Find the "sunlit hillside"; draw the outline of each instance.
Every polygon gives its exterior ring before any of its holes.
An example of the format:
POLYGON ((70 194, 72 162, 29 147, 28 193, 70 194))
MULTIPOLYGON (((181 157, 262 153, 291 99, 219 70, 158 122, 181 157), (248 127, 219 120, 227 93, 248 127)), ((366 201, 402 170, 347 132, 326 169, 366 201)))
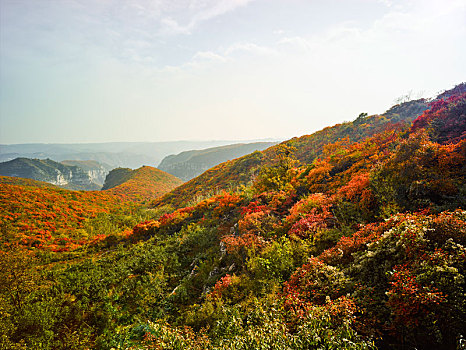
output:
POLYGON ((121 212, 130 204, 122 204, 119 198, 101 192, 91 191, 72 191, 56 188, 48 184, 28 179, 1 177, 0 190, 0 218, 2 230, 2 241, 21 244, 25 246, 56 251, 71 250, 89 243, 98 237, 102 233, 87 229, 88 223, 100 215, 121 212))
POLYGON ((129 170, 130 174, 117 186, 111 189, 103 191, 73 191, 62 189, 48 183, 15 177, 0 177, 0 220, 3 233, 1 239, 5 242, 18 243, 24 246, 56 251, 68 251, 77 249, 94 242, 105 239, 110 234, 121 234, 126 230, 131 229, 145 215, 137 209, 135 203, 154 198, 176 187, 181 181, 171 175, 150 167, 144 167, 133 171, 129 170))
POLYGON ((390 129, 399 130, 421 114, 428 107, 425 100, 417 100, 403 103, 395 106, 383 114, 370 116, 363 114, 353 121, 325 128, 310 135, 306 135, 283 142, 279 145, 273 146, 261 152, 256 152, 221 164, 208 170, 196 178, 180 186, 175 190, 167 194, 154 202, 154 206, 171 205, 175 207, 189 204, 198 201, 206 196, 215 194, 223 190, 234 190, 243 185, 248 185, 263 165, 273 163, 277 151, 285 145, 289 147, 287 151, 303 164, 309 164, 322 155, 326 145, 331 144, 343 139, 345 144, 362 140, 375 134, 390 129))
POLYGON ((50 1, 0 0, 0 350, 466 350, 466 39, 466 0, 420 0, 297 0, 84 0, 50 1))
MULTIPOLYGON (((456 90, 403 117, 359 115, 359 119, 298 138, 220 165, 145 206, 140 201, 155 198, 153 180, 162 174, 147 166, 134 171, 119 169, 110 178, 107 190, 95 192, 68 191, 25 180, 2 178, 0 275, 1 347, 8 349, 300 349, 461 349, 466 322, 465 273, 466 215, 466 93, 456 90)), ((169 179, 167 187, 175 186, 178 180, 169 179)), ((390 110, 404 111, 402 105, 390 110)))
POLYGON ((114 169, 107 177, 103 190, 107 193, 117 196, 126 201, 143 201, 152 200, 172 190, 184 182, 172 175, 153 167, 144 166, 135 170, 120 168, 114 169))

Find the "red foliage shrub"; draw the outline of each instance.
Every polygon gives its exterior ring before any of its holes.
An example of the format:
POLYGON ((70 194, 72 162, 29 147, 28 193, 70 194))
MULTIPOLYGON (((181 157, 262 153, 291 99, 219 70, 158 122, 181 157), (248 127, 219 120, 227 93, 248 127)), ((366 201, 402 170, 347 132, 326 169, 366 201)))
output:
POLYGON ((415 132, 420 129, 427 129, 432 139, 433 140, 442 144, 452 143, 456 143, 462 140, 466 139, 466 93, 456 95, 452 95, 445 100, 443 99, 437 100, 430 104, 430 109, 426 111, 414 121, 410 131, 415 132))
POLYGON ((227 274, 218 281, 216 283, 213 290, 209 295, 213 298, 219 298, 222 296, 222 292, 224 292, 230 285, 232 281, 232 277, 228 274, 227 274))
POLYGON ((256 235, 254 234, 249 233, 238 236, 230 235, 224 236, 221 241, 225 245, 227 253, 231 254, 234 253, 238 253, 245 249, 260 249, 265 246, 265 242, 262 237, 256 235))
POLYGON ((327 208, 324 210, 328 210, 330 203, 330 198, 324 194, 320 193, 314 193, 301 200, 294 204, 292 208, 289 209, 289 214, 285 220, 288 223, 292 223, 296 222, 300 218, 305 216, 308 214, 314 209, 327 208))
POLYGON ((294 307, 302 307, 309 303, 320 305, 324 304, 329 299, 336 299, 342 295, 345 282, 344 275, 336 268, 328 265, 316 258, 311 257, 308 262, 296 270, 290 278, 284 285, 283 294, 286 300, 293 303, 294 307))
POLYGON ((320 213, 317 208, 312 208, 310 212, 304 217, 295 223, 294 223, 289 232, 289 236, 296 236, 300 238, 307 238, 313 235, 322 230, 332 227, 336 221, 336 220, 326 206, 320 209, 320 213))
POLYGON ((394 317, 394 323, 399 325, 411 327, 418 325, 420 319, 425 319, 433 305, 439 304, 445 301, 445 296, 434 287, 422 286, 416 282, 416 278, 411 274, 408 264, 395 266, 393 274, 391 278, 389 291, 387 292, 388 300, 388 304, 394 317))
POLYGON ((378 223, 370 223, 365 225, 359 230, 352 235, 347 237, 346 236, 342 237, 338 243, 333 247, 324 251, 318 258, 322 261, 332 265, 347 264, 353 261, 353 253, 367 249, 367 244, 377 241, 382 235, 385 232, 396 225, 396 221, 393 217, 388 220, 378 223))

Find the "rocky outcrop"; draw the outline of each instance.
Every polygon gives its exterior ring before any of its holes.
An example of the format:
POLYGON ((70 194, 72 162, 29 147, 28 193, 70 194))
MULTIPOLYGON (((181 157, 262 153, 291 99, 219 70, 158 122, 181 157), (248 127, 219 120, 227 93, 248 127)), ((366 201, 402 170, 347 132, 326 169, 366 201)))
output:
POLYGON ((64 188, 76 190, 99 190, 102 186, 103 182, 108 171, 104 166, 94 161, 89 162, 83 161, 66 161, 62 163, 56 162, 50 159, 39 159, 17 158, 10 161, 0 163, 0 175, 4 176, 28 178, 39 181, 47 182, 64 188))
POLYGON ((113 168, 109 165, 91 160, 86 161, 74 160, 65 160, 59 163, 70 166, 75 166, 81 168, 87 175, 90 181, 99 185, 102 187, 108 174, 113 168))

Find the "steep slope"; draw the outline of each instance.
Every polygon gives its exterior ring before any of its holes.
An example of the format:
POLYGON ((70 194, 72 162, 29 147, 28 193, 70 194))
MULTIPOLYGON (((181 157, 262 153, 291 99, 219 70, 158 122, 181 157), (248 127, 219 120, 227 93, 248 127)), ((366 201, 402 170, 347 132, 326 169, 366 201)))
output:
POLYGON ((107 190, 111 188, 113 188, 122 184, 130 179, 133 173, 133 170, 129 168, 118 168, 111 170, 107 175, 101 190, 107 190))
POLYGON ((290 151, 301 163, 310 164, 323 153, 324 146, 346 137, 348 143, 360 141, 377 133, 390 128, 399 128, 405 123, 409 123, 427 109, 427 100, 416 100, 394 106, 382 115, 369 116, 362 114, 354 121, 336 125, 332 127, 328 127, 312 134, 289 140, 260 152, 254 152, 240 158, 222 163, 208 170, 201 175, 178 187, 173 191, 160 198, 153 203, 156 207, 167 205, 179 207, 217 193, 222 190, 234 189, 239 186, 248 184, 255 176, 259 167, 272 161, 280 147, 284 145, 291 147, 290 151))
POLYGON ((118 168, 110 172, 104 184, 105 192, 119 197, 124 200, 139 202, 148 200, 152 200, 172 190, 184 182, 172 175, 155 168, 148 166, 144 166, 135 170, 118 168))
POLYGON ((107 164, 98 162, 93 160, 64 160, 59 163, 70 166, 75 166, 81 168, 84 172, 88 174, 90 181, 99 185, 101 187, 104 183, 106 176, 113 167, 107 164))
MULTIPOLYGON (((466 322, 465 295, 466 213, 463 209, 466 205, 466 140, 456 138, 465 132, 466 125, 461 122, 462 127, 441 144, 429 135, 428 128, 405 126, 400 130, 387 130, 359 142, 328 145, 322 157, 311 164, 298 164, 285 152, 276 162, 263 168, 248 191, 221 194, 163 216, 155 221, 143 222, 133 229, 133 235, 143 239, 154 238, 148 246, 154 252, 165 244, 171 244, 167 251, 178 253, 170 259, 177 262, 178 282, 167 287, 166 294, 177 312, 172 318, 177 327, 159 323, 144 323, 148 328, 144 344, 155 348, 167 338, 187 341, 188 349, 195 349, 197 342, 204 341, 217 350, 230 338, 232 348, 249 341, 259 344, 270 339, 285 345, 276 349, 312 348, 360 334, 353 339, 354 348, 372 348, 364 340, 372 341, 383 349, 413 348, 426 349, 454 349, 460 346, 466 322), (307 343, 304 334, 317 337, 320 342, 307 343), (340 334, 342 323, 353 331, 340 334), (193 329, 193 333, 184 333, 180 330, 187 325, 193 329), (326 325, 322 319, 332 320, 326 325)), ((437 125, 438 120, 448 120, 452 110, 462 112, 453 114, 461 117, 466 111, 466 95, 450 97, 430 125, 437 125)), ((436 110, 434 104, 419 119, 427 118, 436 110)), ((334 344, 334 348, 345 348, 344 344, 334 344)), ((168 271, 165 282, 173 275, 168 271)))
POLYGON ((39 159, 17 158, 10 161, 0 163, 0 175, 5 176, 28 178, 39 181, 47 182, 64 188, 76 190, 97 190, 102 186, 95 180, 100 178, 106 174, 107 170, 96 162, 88 163, 73 162, 63 163, 59 163, 49 159, 39 159), (81 164, 85 164, 86 169, 81 168, 81 164))
POLYGON ((159 169, 167 172, 185 181, 187 181, 199 175, 205 171, 223 162, 237 158, 253 152, 263 150, 275 144, 271 142, 258 142, 260 143, 236 144, 199 150, 193 150, 180 153, 176 155, 171 155, 164 158, 158 167, 159 169))

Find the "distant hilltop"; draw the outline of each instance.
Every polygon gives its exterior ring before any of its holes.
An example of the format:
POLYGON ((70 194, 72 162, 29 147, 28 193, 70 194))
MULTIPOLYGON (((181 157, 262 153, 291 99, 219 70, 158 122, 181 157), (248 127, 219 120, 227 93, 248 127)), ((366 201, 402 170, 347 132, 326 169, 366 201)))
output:
POLYGON ((154 199, 172 190, 183 183, 180 179, 170 174, 156 168, 148 166, 144 166, 135 170, 127 168, 117 168, 112 170, 107 176, 104 184, 102 190, 108 193, 120 197, 123 201, 142 202, 154 199))

